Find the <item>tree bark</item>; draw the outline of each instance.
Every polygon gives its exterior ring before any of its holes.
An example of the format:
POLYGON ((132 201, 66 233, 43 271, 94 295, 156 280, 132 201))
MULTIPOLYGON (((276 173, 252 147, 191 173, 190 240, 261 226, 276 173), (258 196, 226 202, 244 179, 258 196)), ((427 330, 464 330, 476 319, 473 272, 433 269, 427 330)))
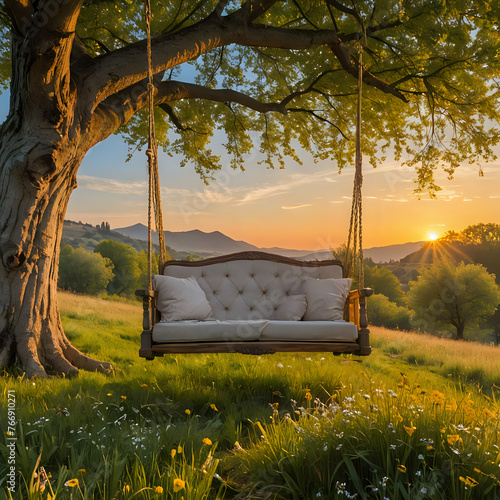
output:
POLYGON ((57 285, 60 244, 65 213, 70 194, 76 186, 76 171, 84 155, 74 144, 68 141, 56 149, 51 144, 42 142, 23 130, 12 134, 4 134, 0 146, 0 254, 2 265, 0 269, 0 367, 11 365, 17 356, 21 369, 29 376, 45 377, 48 369, 68 375, 77 374, 79 368, 107 372, 111 371, 111 365, 89 358, 73 347, 65 335, 61 323, 57 299, 57 285))

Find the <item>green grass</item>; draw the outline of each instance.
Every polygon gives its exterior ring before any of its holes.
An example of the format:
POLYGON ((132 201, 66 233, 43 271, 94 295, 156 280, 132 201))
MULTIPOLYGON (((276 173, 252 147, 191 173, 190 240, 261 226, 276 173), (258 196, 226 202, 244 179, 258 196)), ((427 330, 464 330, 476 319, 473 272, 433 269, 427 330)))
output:
POLYGON ((169 355, 151 362, 138 358, 142 308, 138 305, 62 293, 60 297, 63 324, 72 342, 90 355, 115 364, 113 376, 85 372, 73 379, 28 380, 6 374, 0 381, 3 396, 0 411, 2 430, 7 419, 7 391, 16 391, 16 440, 17 492, 11 496, 6 488, 9 435, 0 436, 0 498, 15 498, 98 499, 157 498, 190 499, 273 498, 280 499, 347 498, 438 499, 497 498, 500 494, 499 405, 500 369, 499 348, 377 328, 372 329, 373 354, 366 358, 320 354, 279 354, 264 356, 229 354, 169 355), (40 492, 35 474, 42 465, 51 476, 44 492, 40 492), (78 486, 64 486, 70 479, 78 479, 78 486))

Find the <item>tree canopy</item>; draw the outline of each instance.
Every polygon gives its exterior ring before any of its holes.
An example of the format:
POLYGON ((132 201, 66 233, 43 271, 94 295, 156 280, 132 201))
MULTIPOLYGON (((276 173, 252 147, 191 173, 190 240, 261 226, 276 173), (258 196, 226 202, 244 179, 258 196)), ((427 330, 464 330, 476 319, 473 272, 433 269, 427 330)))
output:
MULTIPOLYGON (((212 151, 210 142, 219 130, 225 137, 224 145, 234 168, 242 167, 245 155, 258 145, 265 164, 284 166, 287 157, 300 162, 304 150, 312 153, 316 159, 333 158, 341 169, 352 161, 353 150, 357 68, 361 59, 365 69, 363 149, 375 166, 390 152, 416 169, 417 190, 438 190, 433 173, 441 165, 450 176, 460 163, 494 159, 492 147, 498 143, 496 76, 499 70, 498 8, 494 2, 419 0, 358 0, 350 3, 338 0, 248 1, 213 0, 161 2, 152 0, 153 57, 157 91, 156 97, 159 141, 168 152, 182 154, 182 165, 189 163, 207 180, 221 166, 221 158, 212 151)), ((147 126, 144 119, 146 54, 142 3, 130 1, 75 0, 66 2, 76 35, 72 49, 72 78, 86 83, 84 95, 93 101, 92 112, 104 119, 100 139, 119 130, 133 148, 144 146, 147 126)), ((2 9, 3 29, 13 28, 13 38, 26 31, 26 19, 38 19, 45 36, 43 20, 55 10, 56 24, 63 22, 55 0, 34 3, 6 0, 2 9)), ((5 61, 10 47, 5 43, 0 47, 2 76, 6 77, 5 61)), ((55 42, 46 40, 47 48, 55 42)))

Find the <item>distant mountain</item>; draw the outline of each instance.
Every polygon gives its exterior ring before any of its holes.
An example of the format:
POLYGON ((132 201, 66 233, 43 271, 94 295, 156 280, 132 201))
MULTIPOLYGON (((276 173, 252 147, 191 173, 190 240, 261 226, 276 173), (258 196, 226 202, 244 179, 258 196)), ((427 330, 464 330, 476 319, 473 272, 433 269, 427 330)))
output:
MULTIPOLYGON (((331 252, 327 250, 320 250, 313 252, 306 250, 285 249, 277 247, 267 248, 261 248, 243 241, 237 241, 218 231, 206 233, 200 230, 190 230, 192 231, 179 232, 165 231, 165 239, 167 245, 179 251, 201 254, 209 253, 218 255, 243 251, 263 251, 305 260, 322 260, 331 258, 331 252)), ((371 257, 374 262, 382 262, 397 261, 420 248, 424 242, 408 243, 365 249, 364 254, 366 258, 371 257)), ((147 240, 147 227, 142 224, 136 224, 128 227, 114 229, 114 231, 133 238, 147 240)), ((153 231, 152 236, 154 242, 158 242, 158 235, 153 231)))

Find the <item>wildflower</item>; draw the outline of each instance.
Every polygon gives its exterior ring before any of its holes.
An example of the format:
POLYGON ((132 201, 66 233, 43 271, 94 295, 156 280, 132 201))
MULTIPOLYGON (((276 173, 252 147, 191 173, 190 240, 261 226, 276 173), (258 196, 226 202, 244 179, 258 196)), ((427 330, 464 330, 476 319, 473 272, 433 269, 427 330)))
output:
POLYGON ((163 487, 159 486, 156 486, 154 490, 154 492, 159 494, 163 493, 163 487))
POLYGON ((185 481, 182 480, 177 478, 177 479, 174 480, 173 489, 174 493, 175 493, 185 488, 185 481))
POLYGON ((208 438, 203 438, 203 444, 208 445, 208 446, 212 445, 212 441, 208 438))
POLYGON ((210 403, 210 408, 215 411, 217 412, 219 411, 216 406, 216 405, 212 403, 211 405, 210 403))
POLYGON ((123 488, 123 493, 125 494, 129 492, 130 492, 130 486, 127 484, 125 484, 123 488))
POLYGON ((406 466, 402 465, 398 465, 397 468, 400 472, 405 473, 406 471, 406 466))
POLYGON ((413 433, 416 429, 417 428, 413 426, 413 422, 411 422, 411 427, 403 426, 406 432, 409 436, 412 436, 413 433))
POLYGON ((83 475, 84 474, 86 473, 86 469, 79 469, 78 473, 83 475))
POLYGON ((127 398, 127 397, 122 395, 122 396, 119 397, 123 400, 126 400, 127 398))
POLYGON ((453 435, 447 435, 447 441, 450 446, 454 446, 457 442, 463 442, 459 435, 457 434, 453 435))
POLYGON ((419 460, 423 460, 424 458, 423 454, 419 454, 418 457, 419 460))
POLYGON ((79 482, 77 478, 73 478, 75 479, 68 480, 64 485, 68 487, 74 487, 79 485, 79 482))
POLYGON ((310 401, 312 400, 312 396, 310 392, 308 391, 307 393, 306 391, 305 398, 310 401))
POLYGON ((186 409, 185 412, 185 414, 189 416, 191 413, 190 409, 186 409))
POLYGON ((175 457, 176 453, 176 449, 172 449, 171 452, 171 458, 173 459, 175 457))
POLYGON ((459 480, 462 481, 467 486, 474 487, 478 485, 480 483, 474 479, 468 476, 465 477, 461 476, 460 475, 459 480))
POLYGON ((107 393, 107 396, 112 396, 112 393, 107 393))
POLYGON ((141 387, 146 388, 148 387, 147 384, 145 384, 145 383, 141 385, 141 387))
POLYGON ((426 495, 428 490, 426 489, 428 488, 422 487, 421 490, 420 490, 423 495, 426 495))
POLYGON ((430 445, 427 445, 426 448, 427 451, 430 451, 434 449, 434 447, 430 445))
POLYGON ((434 390, 431 394, 430 399, 433 404, 438 405, 443 405, 445 400, 445 398, 444 394, 436 390, 434 390))
POLYGON ((183 452, 183 448, 180 444, 179 446, 178 444, 177 453, 182 454, 183 452))

